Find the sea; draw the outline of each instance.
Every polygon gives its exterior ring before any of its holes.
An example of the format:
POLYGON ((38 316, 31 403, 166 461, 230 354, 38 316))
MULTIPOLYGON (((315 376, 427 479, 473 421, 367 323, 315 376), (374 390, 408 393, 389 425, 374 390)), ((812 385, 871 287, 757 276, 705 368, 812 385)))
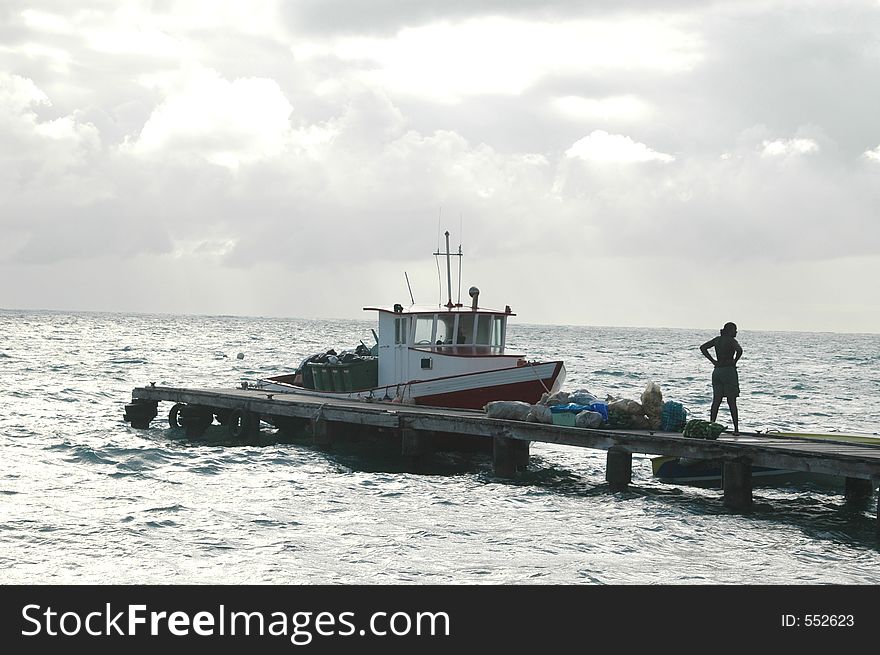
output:
MULTIPOLYGON (((846 505, 841 490, 807 482, 755 488, 753 508, 738 512, 723 507, 721 490, 663 483, 652 476, 649 455, 634 455, 632 486, 613 493, 605 482, 605 451, 533 443, 528 469, 512 481, 494 476, 490 456, 480 453, 439 453, 417 470, 388 450, 343 447, 323 452, 306 441, 258 446, 217 444, 215 439, 191 440, 167 423, 168 402, 147 430, 132 429, 123 419, 124 406, 136 386, 233 387, 269 374, 292 372, 310 353, 373 344, 370 321, 0 310, 0 584, 554 585, 871 585, 880 583, 880 543, 877 536, 877 495, 862 505, 846 505)), ((880 429, 880 334, 740 331, 741 430, 876 432, 880 429)), ((659 384, 665 400, 681 401, 693 417, 708 419, 711 367, 698 348, 718 330, 529 325, 513 323, 509 328, 508 348, 535 360, 563 359, 567 369, 566 390, 587 389, 596 396, 638 399, 649 382, 659 384)), ((718 421, 730 426, 727 406, 722 406, 718 421)))

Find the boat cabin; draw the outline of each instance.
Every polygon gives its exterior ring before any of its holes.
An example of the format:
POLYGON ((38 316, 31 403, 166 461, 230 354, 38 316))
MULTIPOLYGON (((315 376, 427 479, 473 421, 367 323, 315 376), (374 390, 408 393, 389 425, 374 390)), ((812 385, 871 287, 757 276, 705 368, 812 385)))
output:
POLYGON ((378 382, 381 386, 516 366, 522 356, 505 353, 507 318, 514 315, 508 306, 503 310, 457 306, 447 307, 402 306, 398 304, 393 307, 368 307, 363 309, 379 312, 378 331, 378 382))

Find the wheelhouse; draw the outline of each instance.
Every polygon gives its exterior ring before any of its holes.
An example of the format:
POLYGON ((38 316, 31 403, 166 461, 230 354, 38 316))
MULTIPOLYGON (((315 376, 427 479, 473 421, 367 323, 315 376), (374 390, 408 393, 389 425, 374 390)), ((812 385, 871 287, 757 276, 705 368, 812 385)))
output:
POLYGON ((507 354, 506 333, 508 318, 513 315, 509 308, 502 310, 457 307, 447 308, 394 305, 394 307, 366 307, 366 311, 378 311, 378 367, 380 384, 395 384, 415 379, 429 379, 478 371, 516 366, 520 355, 507 354))
POLYGON ((472 310, 459 308, 439 309, 403 308, 399 305, 394 308, 371 307, 364 310, 379 311, 379 346, 404 346, 420 350, 464 356, 489 355, 505 355, 507 318, 514 315, 508 308, 504 311, 485 309, 472 310))

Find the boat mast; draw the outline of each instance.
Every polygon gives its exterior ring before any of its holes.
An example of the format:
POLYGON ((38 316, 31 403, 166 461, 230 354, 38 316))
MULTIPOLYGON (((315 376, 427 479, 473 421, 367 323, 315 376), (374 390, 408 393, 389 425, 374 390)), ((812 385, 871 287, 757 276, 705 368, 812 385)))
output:
POLYGON ((454 306, 452 299, 451 270, 451 257, 449 241, 449 232, 448 229, 445 233, 446 247, 447 272, 448 292, 448 303, 445 305, 450 309, 454 306))
POLYGON ((460 298, 460 287, 459 290, 459 303, 454 303, 452 299, 451 262, 451 257, 455 256, 459 257, 459 288, 461 283, 461 261, 462 255, 461 246, 459 246, 458 253, 452 253, 450 249, 450 244, 449 240, 450 234, 447 230, 445 233, 446 243, 446 248, 445 253, 439 251, 439 242, 437 251, 433 253, 437 262, 438 276, 438 285, 441 284, 441 275, 440 270, 439 257, 445 255, 446 259, 447 275, 447 279, 448 301, 445 306, 450 310, 455 307, 461 307, 460 298))

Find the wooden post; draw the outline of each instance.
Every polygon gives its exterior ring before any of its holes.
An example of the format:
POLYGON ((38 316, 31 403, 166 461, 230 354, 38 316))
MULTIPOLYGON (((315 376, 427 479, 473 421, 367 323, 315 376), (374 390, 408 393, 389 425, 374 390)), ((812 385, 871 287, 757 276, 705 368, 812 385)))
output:
POLYGON ((606 472, 606 480, 612 490, 616 491, 625 490, 631 482, 632 474, 632 453, 622 447, 610 447, 607 453, 606 472))
POLYGON ((517 465, 515 440, 499 436, 493 437, 493 462, 495 475, 500 477, 511 478, 515 477, 517 465))
POLYGON ((732 461, 725 461, 723 465, 722 478, 724 494, 724 505, 734 509, 744 509, 750 507, 752 503, 752 486, 751 463, 749 459, 743 458, 732 461))
POLYGON ((516 440, 514 445, 517 470, 526 470, 528 466, 530 457, 530 442, 523 440, 516 440))
POLYGON ((125 410, 124 420, 129 421, 133 428, 141 429, 145 429, 149 428, 150 422, 157 416, 158 410, 158 401, 151 401, 138 399, 126 405, 125 410))
POLYGON ((331 448, 332 444, 332 430, 326 420, 322 418, 311 419, 311 421, 314 445, 322 450, 327 450, 331 448))
POLYGON ((406 457, 418 457, 429 453, 432 449, 432 441, 430 433, 422 432, 406 428, 400 429, 402 455, 406 457))
POLYGON ((278 428, 277 438, 283 442, 291 441, 302 435, 308 428, 308 420, 298 418, 283 416, 272 416, 269 421, 278 428))
POLYGON ((260 423, 261 419, 259 414, 251 412, 248 424, 248 431, 245 438, 248 443, 254 445, 261 445, 261 438, 260 423))
POLYGON ((845 499, 847 503, 854 504, 860 504, 870 499, 873 493, 873 484, 871 480, 859 478, 845 477, 845 499))

